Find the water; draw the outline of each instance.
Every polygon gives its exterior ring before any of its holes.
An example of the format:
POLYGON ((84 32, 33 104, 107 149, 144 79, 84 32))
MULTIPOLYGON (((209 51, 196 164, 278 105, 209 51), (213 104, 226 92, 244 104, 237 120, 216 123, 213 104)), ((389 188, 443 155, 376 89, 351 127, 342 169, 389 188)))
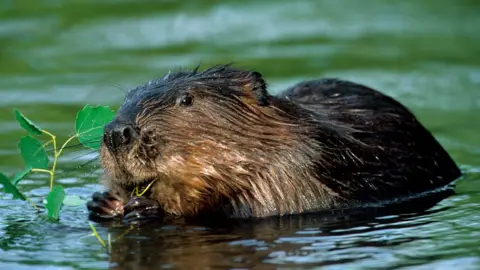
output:
MULTIPOLYGON (((165 226, 154 224, 135 228, 114 244, 109 256, 92 235, 84 206, 65 206, 59 222, 50 222, 37 215, 28 203, 12 199, 0 192, 0 269, 84 269, 239 268, 268 269, 272 268, 373 269, 480 269, 480 138, 480 1, 407 1, 356 0, 336 1, 164 1, 160 4, 143 1, 50 1, 3 0, 0 5, 0 171, 10 175, 23 167, 16 145, 23 132, 14 120, 12 108, 17 107, 44 128, 58 135, 61 142, 73 133, 75 113, 86 103, 108 105, 116 108, 122 100, 124 90, 182 66, 192 67, 199 63, 204 67, 214 64, 233 62, 238 66, 260 71, 270 83, 270 91, 275 92, 303 79, 333 76, 351 80, 377 88, 405 103, 435 135, 466 173, 458 183, 456 193, 424 212, 335 219, 318 217, 295 217, 231 226, 208 226, 176 224, 165 226)), ((102 188, 96 182, 99 170, 92 165, 76 168, 96 155, 76 149, 65 153, 59 164, 59 182, 67 188, 67 192, 88 199, 92 192, 102 188)), ((47 176, 35 174, 24 180, 20 186, 32 200, 39 203, 49 190, 47 176)), ((124 227, 96 226, 104 240, 110 232, 113 239, 125 231, 124 227)))

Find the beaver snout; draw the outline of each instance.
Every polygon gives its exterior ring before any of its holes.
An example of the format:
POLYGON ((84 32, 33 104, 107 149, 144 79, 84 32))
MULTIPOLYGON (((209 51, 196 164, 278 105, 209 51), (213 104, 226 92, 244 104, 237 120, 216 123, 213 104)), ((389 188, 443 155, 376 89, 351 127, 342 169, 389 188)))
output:
POLYGON ((120 148, 127 147, 131 145, 139 135, 138 131, 134 127, 133 125, 127 123, 123 123, 116 120, 114 120, 107 124, 104 129, 104 137, 103 139, 105 144, 112 153, 116 152, 120 148))

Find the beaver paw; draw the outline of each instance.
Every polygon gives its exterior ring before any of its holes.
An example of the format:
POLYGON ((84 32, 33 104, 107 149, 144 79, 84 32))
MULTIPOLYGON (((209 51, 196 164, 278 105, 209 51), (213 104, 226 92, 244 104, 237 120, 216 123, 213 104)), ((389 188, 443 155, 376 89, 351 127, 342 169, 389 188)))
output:
POLYGON ((89 212, 90 219, 110 219, 119 218, 124 215, 124 208, 123 201, 119 198, 110 192, 95 192, 92 196, 92 200, 87 203, 87 208, 89 212))
POLYGON ((163 217, 163 211, 161 208, 159 203, 155 200, 150 199, 143 197, 133 197, 124 205, 124 211, 125 213, 124 220, 128 222, 149 219, 158 219, 163 217))

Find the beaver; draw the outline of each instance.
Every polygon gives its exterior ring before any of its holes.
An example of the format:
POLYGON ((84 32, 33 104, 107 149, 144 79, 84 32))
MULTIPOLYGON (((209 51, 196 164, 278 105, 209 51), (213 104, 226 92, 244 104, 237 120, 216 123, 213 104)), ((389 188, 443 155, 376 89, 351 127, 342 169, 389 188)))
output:
POLYGON ((275 95, 268 93, 266 80, 259 71, 245 70, 226 65, 218 65, 203 70, 179 70, 128 91, 113 120, 105 125, 100 154, 101 163, 105 171, 101 181, 108 191, 94 193, 87 207, 91 217, 106 219, 154 217, 160 215, 191 217, 209 214, 231 218, 260 218, 355 207, 419 194, 451 184, 462 175, 455 162, 437 140, 418 120, 411 111, 395 99, 367 86, 336 78, 303 81, 275 95), (135 196, 133 190, 150 186, 142 196, 135 196))

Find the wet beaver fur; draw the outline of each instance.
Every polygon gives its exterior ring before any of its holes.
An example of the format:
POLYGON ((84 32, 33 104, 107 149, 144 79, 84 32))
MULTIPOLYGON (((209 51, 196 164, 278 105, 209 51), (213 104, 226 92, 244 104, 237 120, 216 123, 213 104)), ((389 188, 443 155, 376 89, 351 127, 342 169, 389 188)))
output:
POLYGON ((175 72, 129 91, 114 120, 106 125, 100 155, 105 174, 102 180, 108 190, 103 193, 95 193, 87 206, 92 217, 109 219, 114 218, 150 217, 162 214, 189 217, 210 214, 233 218, 246 218, 293 214, 351 207, 409 196, 445 186, 460 176, 461 172, 449 155, 408 109, 392 98, 368 87, 347 81, 329 78, 302 82, 276 95, 267 93, 267 85, 261 74, 255 71, 238 70, 227 65, 213 67, 201 72, 197 70, 175 72), (142 197, 131 196, 135 187, 144 188, 153 181, 152 185, 142 197))

